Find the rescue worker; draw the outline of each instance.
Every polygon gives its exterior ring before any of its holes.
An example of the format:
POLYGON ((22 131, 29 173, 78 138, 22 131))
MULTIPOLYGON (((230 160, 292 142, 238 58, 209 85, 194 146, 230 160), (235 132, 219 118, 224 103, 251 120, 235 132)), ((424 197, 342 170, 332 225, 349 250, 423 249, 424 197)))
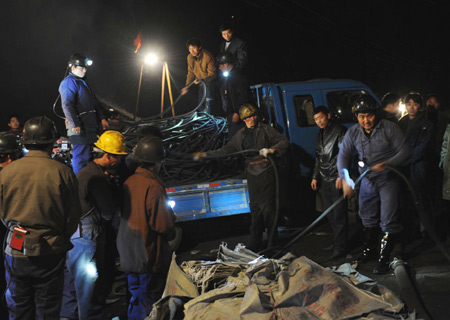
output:
POLYGON ((388 272, 391 252, 402 228, 397 210, 398 204, 398 178, 390 171, 384 168, 388 165, 394 167, 401 165, 410 157, 412 153, 400 128, 395 124, 380 117, 379 107, 372 97, 362 94, 356 101, 354 108, 354 113, 357 118, 358 122, 348 130, 343 140, 338 157, 338 165, 339 175, 343 181, 344 196, 349 197, 353 193, 354 183, 349 174, 349 170, 353 151, 356 150, 359 158, 358 162, 360 174, 370 168, 371 170, 361 182, 359 196, 359 213, 365 232, 366 239, 363 252, 356 262, 363 263, 377 256, 377 246, 380 226, 383 234, 378 262, 373 271, 374 275, 388 272))
POLYGON ((52 159, 51 154, 54 143, 58 137, 54 124, 48 117, 33 117, 24 124, 23 142, 29 151, 24 157, 13 162, 3 169, 0 175, 0 217, 9 230, 5 250, 6 279, 8 284, 6 299, 11 319, 59 319, 63 286, 63 274, 66 252, 73 247, 69 239, 76 229, 81 212, 78 194, 78 182, 71 169, 65 165, 52 159))
POLYGON ((271 163, 267 158, 269 154, 283 155, 287 150, 289 146, 289 140, 278 132, 271 126, 258 121, 257 110, 252 104, 246 104, 240 107, 239 113, 241 120, 245 122, 245 127, 240 129, 225 146, 217 150, 205 152, 198 152, 193 154, 194 160, 198 160, 208 155, 224 155, 243 150, 254 149, 260 150, 258 155, 246 155, 246 173, 250 200, 251 220, 249 249, 256 252, 263 249, 262 240, 263 232, 267 228, 268 239, 276 237, 275 204, 275 175, 271 163), (272 230, 275 230, 273 235, 272 230))
POLYGON ((188 71, 186 79, 186 86, 181 90, 181 94, 184 95, 189 91, 188 87, 193 81, 196 85, 201 84, 199 92, 199 103, 203 97, 203 84, 198 80, 203 80, 206 87, 206 100, 204 104, 204 110, 209 114, 213 98, 214 92, 212 87, 213 81, 216 77, 216 73, 215 60, 213 54, 203 48, 201 41, 197 38, 191 38, 187 41, 186 46, 189 51, 189 55, 187 57, 187 63, 188 71))
MULTIPOLYGON (((114 216, 118 207, 118 191, 108 171, 118 165, 122 157, 126 155, 123 135, 117 131, 108 130, 103 133, 94 145, 94 159, 78 173, 79 191, 82 213, 79 226, 71 240, 74 246, 68 253, 67 266, 75 284, 76 297, 70 299, 64 298, 65 303, 60 316, 71 319, 104 319, 103 310, 108 292, 104 292, 107 286, 105 273, 108 268, 106 264, 107 258, 105 254, 109 245, 106 241, 106 225, 114 216), (77 301, 78 313, 73 314, 76 307, 71 306, 70 301, 77 301)), ((65 295, 71 295, 69 290, 65 295)))
MULTIPOLYGON (((311 184, 311 188, 320 192, 324 208, 324 210, 329 208, 335 202, 342 197, 342 182, 337 169, 337 158, 340 144, 341 144, 347 129, 346 127, 331 120, 331 115, 328 109, 324 106, 318 106, 314 111, 314 120, 320 129, 316 136, 316 159, 311 184)), ((334 248, 331 258, 336 259, 346 255, 348 248, 348 218, 347 205, 346 201, 342 201, 335 209, 327 215, 327 217, 333 229, 333 236, 334 248)))
POLYGON ((223 39, 220 43, 219 48, 219 52, 223 53, 224 52, 228 52, 232 54, 234 58, 235 62, 235 68, 243 72, 247 64, 248 60, 247 43, 241 39, 235 36, 231 24, 225 23, 220 26, 219 31, 221 34, 223 39))
POLYGON ((72 145, 72 165, 75 175, 89 162, 91 153, 92 144, 96 141, 99 130, 98 122, 101 121, 102 130, 105 130, 108 126, 108 122, 98 102, 86 80, 87 69, 92 61, 88 59, 83 55, 79 53, 75 53, 69 58, 68 67, 70 71, 68 76, 64 78, 59 87, 63 111, 66 118, 67 134, 72 145))
MULTIPOLYGON (((429 214, 430 220, 433 216, 432 203, 432 191, 434 187, 432 181, 432 172, 435 171, 432 167, 434 162, 433 147, 435 132, 435 127, 432 121, 428 119, 427 115, 423 107, 423 99, 419 93, 411 93, 406 96, 405 101, 407 115, 401 118, 398 124, 406 136, 406 140, 413 151, 411 158, 403 165, 410 182, 415 192, 415 195, 420 202, 425 211, 429 214)), ((428 234, 425 229, 416 213, 414 206, 414 199, 411 199, 408 188, 401 188, 406 191, 402 195, 402 200, 406 200, 402 207, 404 226, 409 230, 405 236, 414 241, 416 236, 421 235, 426 242, 428 239, 428 234)))
MULTIPOLYGON (((13 161, 18 159, 21 153, 21 149, 19 144, 17 141, 17 135, 9 132, 4 132, 0 134, 0 171, 9 164, 13 161)), ((8 314, 3 294, 6 289, 5 272, 3 254, 0 265, 0 294, 2 298, 0 300, 0 318, 4 319, 8 318, 8 314)), ((4 240, 7 230, 5 226, 0 223, 0 243, 3 244, 4 240)))
POLYGON ((242 105, 250 102, 250 90, 246 79, 240 71, 234 67, 235 65, 233 54, 229 52, 224 52, 219 55, 218 59, 219 68, 222 73, 220 84, 220 90, 222 103, 222 107, 226 115, 228 126, 228 139, 231 139, 234 134, 245 125, 239 117, 239 109, 242 105))
POLYGON ((168 241, 173 239, 175 234, 174 229, 175 217, 172 210, 169 206, 164 184, 158 173, 166 152, 162 140, 155 136, 146 136, 138 142, 135 152, 135 158, 139 165, 135 173, 126 180, 123 186, 123 201, 122 214, 117 239, 117 247, 119 252, 121 267, 127 272, 128 288, 131 295, 128 310, 128 319, 142 320, 147 317, 152 309, 153 303, 160 299, 164 289, 172 253, 168 241))

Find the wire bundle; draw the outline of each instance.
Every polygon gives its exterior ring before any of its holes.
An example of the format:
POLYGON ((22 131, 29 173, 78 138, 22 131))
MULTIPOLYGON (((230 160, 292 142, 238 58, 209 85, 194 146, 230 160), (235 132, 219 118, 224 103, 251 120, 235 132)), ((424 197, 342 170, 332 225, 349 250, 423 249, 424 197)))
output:
POLYGON ((194 112, 180 116, 160 119, 150 118, 130 123, 123 132, 128 149, 132 149, 137 144, 138 134, 139 130, 144 126, 151 126, 158 127, 162 134, 162 138, 168 152, 168 156, 162 166, 160 173, 165 182, 170 186, 212 181, 219 179, 229 178, 231 172, 235 175, 242 165, 241 161, 236 161, 236 158, 223 158, 211 161, 193 161, 192 157, 192 153, 202 151, 214 150, 220 148, 225 144, 228 130, 226 119, 219 117, 215 117, 203 112, 194 112))

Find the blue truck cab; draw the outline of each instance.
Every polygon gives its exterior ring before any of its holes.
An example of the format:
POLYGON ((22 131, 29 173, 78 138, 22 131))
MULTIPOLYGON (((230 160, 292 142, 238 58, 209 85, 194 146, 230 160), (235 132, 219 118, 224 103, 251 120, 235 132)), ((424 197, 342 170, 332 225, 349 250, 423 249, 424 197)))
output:
MULTIPOLYGON (((302 198, 302 210, 315 211, 315 196, 310 187, 310 181, 315 160, 315 136, 318 130, 313 118, 313 112, 315 107, 323 105, 329 108, 332 118, 348 126, 357 122, 352 110, 352 105, 355 97, 364 94, 371 95, 379 104, 380 101, 368 86, 358 81, 350 80, 316 79, 308 81, 285 83, 265 83, 251 86, 254 101, 259 111, 260 120, 271 125, 288 138, 291 143, 291 147, 287 157, 288 161, 282 170, 289 181, 282 188, 284 204, 289 202, 288 198, 295 199, 290 201, 294 202, 288 210, 292 212, 292 207, 298 206, 298 201, 302 198)), ((169 199, 175 203, 174 210, 177 215, 178 221, 187 221, 236 214, 248 213, 250 211, 247 184, 245 179, 228 179, 223 181, 207 182, 201 184, 172 187, 167 189, 169 199)))

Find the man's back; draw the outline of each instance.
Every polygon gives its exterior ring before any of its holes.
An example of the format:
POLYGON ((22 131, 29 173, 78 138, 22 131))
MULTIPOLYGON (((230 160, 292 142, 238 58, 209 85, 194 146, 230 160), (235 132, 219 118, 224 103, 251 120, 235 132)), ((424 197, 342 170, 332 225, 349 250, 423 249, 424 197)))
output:
MULTIPOLYGON (((2 171, 0 179, 1 189, 1 217, 6 222, 17 222, 28 231, 24 254, 30 256, 51 255, 69 250, 72 246, 69 240, 71 235, 75 230, 80 214, 80 208, 78 196, 78 183, 71 169, 63 164, 51 159, 45 151, 32 150, 23 158, 12 163, 2 171)), ((13 254, 11 250, 8 246, 7 253, 13 254)))

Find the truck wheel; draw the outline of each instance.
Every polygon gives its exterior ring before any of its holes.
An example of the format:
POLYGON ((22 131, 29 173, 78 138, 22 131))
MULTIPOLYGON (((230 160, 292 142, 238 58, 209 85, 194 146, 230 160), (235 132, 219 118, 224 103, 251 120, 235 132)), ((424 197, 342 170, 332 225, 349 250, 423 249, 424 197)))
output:
POLYGON ((179 246, 181 242, 182 238, 182 228, 180 227, 175 227, 175 237, 173 240, 169 241, 169 245, 172 250, 175 251, 179 246))

